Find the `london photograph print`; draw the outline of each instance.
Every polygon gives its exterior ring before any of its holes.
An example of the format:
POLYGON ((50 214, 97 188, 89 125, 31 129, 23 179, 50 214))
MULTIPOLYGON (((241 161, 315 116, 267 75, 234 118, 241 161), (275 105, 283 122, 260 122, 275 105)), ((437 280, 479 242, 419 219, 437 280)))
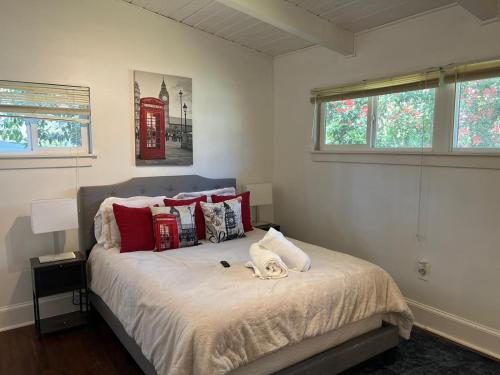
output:
POLYGON ((134 71, 134 100, 135 132, 135 157, 137 166, 158 165, 184 166, 193 164, 192 99, 192 79, 184 77, 138 71, 134 71))

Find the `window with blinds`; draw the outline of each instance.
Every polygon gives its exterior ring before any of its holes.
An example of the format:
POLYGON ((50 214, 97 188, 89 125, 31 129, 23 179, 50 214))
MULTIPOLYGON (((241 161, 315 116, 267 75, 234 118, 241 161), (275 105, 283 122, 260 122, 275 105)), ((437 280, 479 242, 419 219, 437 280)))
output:
POLYGON ((12 154, 65 152, 90 153, 90 126, 91 122, 90 101, 90 89, 86 87, 7 81, 0 81, 0 153, 12 154))
POLYGON ((311 102, 315 104, 317 116, 315 120, 317 135, 316 149, 342 151, 398 151, 447 153, 469 151, 500 151, 500 60, 493 60, 484 62, 452 66, 380 80, 363 82, 351 85, 311 90, 311 102))

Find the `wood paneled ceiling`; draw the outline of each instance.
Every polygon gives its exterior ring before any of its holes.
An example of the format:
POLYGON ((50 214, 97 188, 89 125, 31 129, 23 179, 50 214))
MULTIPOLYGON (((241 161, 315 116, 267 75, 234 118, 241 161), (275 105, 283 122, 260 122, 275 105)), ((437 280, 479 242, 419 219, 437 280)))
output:
POLYGON ((445 6, 460 5, 474 15, 479 22, 498 19, 499 5, 500 0, 461 0, 457 1, 447 0, 122 0, 129 3, 254 50, 272 56, 276 56, 319 44, 346 55, 354 53, 354 34, 369 29, 445 6))
POLYGON ((353 32, 357 32, 376 27, 404 18, 455 3, 453 0, 349 0, 284 0, 290 3, 292 3, 305 10, 310 12, 319 17, 327 20, 353 32))

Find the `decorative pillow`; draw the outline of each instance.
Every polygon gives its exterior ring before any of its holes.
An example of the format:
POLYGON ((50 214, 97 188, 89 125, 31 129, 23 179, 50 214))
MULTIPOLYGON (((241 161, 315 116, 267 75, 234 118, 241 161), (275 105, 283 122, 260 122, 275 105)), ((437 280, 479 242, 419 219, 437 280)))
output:
POLYGON ((153 216, 155 243, 155 251, 163 251, 173 249, 179 248, 179 234, 177 220, 177 216, 169 214, 158 214, 153 216))
POLYGON ((251 223, 251 219, 250 196, 250 192, 249 191, 241 193, 235 196, 230 196, 212 195, 212 202, 215 203, 223 202, 232 199, 239 197, 242 197, 241 204, 241 210, 243 227, 245 232, 253 230, 253 227, 251 223))
POLYGON ((167 198, 163 201, 165 206, 182 206, 189 205, 196 202, 195 215, 195 219, 197 231, 197 240, 205 239, 205 224, 204 219, 203 212, 200 205, 200 202, 207 202, 207 197, 208 196, 204 195, 196 198, 188 199, 177 199, 167 198))
POLYGON ((173 199, 186 199, 198 197, 205 195, 208 197, 207 201, 211 203, 211 196, 214 195, 233 195, 237 194, 234 187, 228 187, 224 188, 216 189, 204 191, 190 192, 182 192, 174 196, 173 199))
POLYGON ((153 207, 150 208, 153 215, 164 214, 175 215, 177 219, 178 230, 179 234, 179 247, 186 247, 193 246, 198 244, 195 217, 195 213, 196 203, 192 203, 192 204, 184 206, 153 207))
POLYGON ((152 216, 149 207, 141 208, 132 208, 115 204, 113 206, 114 217, 118 226, 121 238, 121 243, 120 252, 128 252, 146 250, 153 250, 155 247, 152 216))
POLYGON ((234 239, 236 238, 245 237, 245 234, 242 222, 241 209, 242 197, 237 197, 237 198, 217 203, 200 203, 205 217, 206 233, 206 238, 210 241, 216 243, 234 239))
POLYGON ((152 206, 156 204, 163 205, 163 200, 167 197, 163 196, 150 197, 146 196, 135 196, 127 198, 109 197, 102 202, 94 219, 94 231, 97 243, 107 249, 113 247, 119 247, 121 242, 120 232, 116 222, 113 210, 113 204, 118 204, 122 206, 139 208, 152 206))

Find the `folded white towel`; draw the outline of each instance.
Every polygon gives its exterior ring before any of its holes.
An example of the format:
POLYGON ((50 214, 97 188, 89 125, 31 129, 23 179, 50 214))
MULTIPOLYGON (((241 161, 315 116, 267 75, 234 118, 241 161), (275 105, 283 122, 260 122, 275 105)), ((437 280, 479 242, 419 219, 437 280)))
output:
POLYGON ((255 243, 250 246, 249 254, 250 254, 251 261, 247 262, 245 266, 254 269, 254 276, 263 279, 276 279, 286 277, 288 274, 288 268, 278 255, 270 251, 265 249, 256 243, 255 243))
POLYGON ((271 227, 262 240, 259 241, 259 245, 276 254, 281 258, 288 268, 292 270, 304 272, 309 270, 311 266, 311 259, 306 253, 284 237, 282 233, 271 227))

